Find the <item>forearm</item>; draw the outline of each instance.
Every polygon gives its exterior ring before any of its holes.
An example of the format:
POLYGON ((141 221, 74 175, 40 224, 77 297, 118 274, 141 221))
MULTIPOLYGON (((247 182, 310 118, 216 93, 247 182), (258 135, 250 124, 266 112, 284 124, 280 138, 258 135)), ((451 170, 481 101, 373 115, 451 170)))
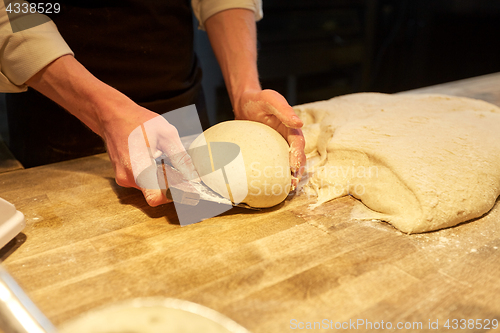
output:
MULTIPOLYGON (((152 182, 138 184, 135 179, 152 164, 148 153, 134 148, 141 147, 141 140, 135 141, 131 148, 130 141, 131 133, 153 119, 157 120, 148 124, 149 128, 153 127, 150 144, 154 152, 161 150, 169 156, 177 157, 178 163, 174 166, 186 175, 191 175, 194 171, 192 164, 182 162, 186 160, 182 155, 186 153, 178 136, 177 130, 159 115, 136 104, 123 94, 97 79, 89 72, 73 56, 64 56, 57 59, 32 77, 26 83, 63 107, 79 119, 105 140, 109 156, 115 172, 115 177, 117 184, 126 187, 134 187, 141 190, 149 205, 155 206, 168 202, 154 181, 156 174, 152 182)), ((171 157, 171 162, 177 161, 171 157)))
POLYGON ((257 49, 255 16, 252 11, 245 9, 230 9, 218 13, 206 20, 205 24, 208 35, 213 49, 221 68, 229 95, 233 106, 238 105, 239 98, 244 91, 255 90, 261 90, 258 76, 257 63, 257 49))
POLYGON ((106 122, 111 122, 115 115, 113 113, 120 109, 116 106, 126 106, 133 102, 126 96, 96 78, 89 72, 71 55, 58 58, 32 77, 26 82, 29 86, 40 92, 60 105, 79 119, 97 134, 103 136, 103 127, 106 122))
POLYGON ((292 185, 296 185, 303 171, 301 166, 305 164, 304 139, 300 128, 303 124, 294 112, 284 97, 275 91, 269 90, 262 90, 259 82, 257 66, 256 27, 253 11, 242 9, 230 9, 216 14, 206 20, 205 25, 212 47, 220 65, 236 118, 237 119, 258 121, 275 129, 287 140, 290 146, 290 164, 294 177, 292 185))

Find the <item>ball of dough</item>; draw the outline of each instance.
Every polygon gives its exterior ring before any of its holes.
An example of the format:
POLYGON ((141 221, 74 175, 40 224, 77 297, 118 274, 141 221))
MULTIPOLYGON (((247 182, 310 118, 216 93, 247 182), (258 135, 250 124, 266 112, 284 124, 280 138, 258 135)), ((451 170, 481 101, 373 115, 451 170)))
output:
POLYGON ((264 124, 252 121, 235 120, 220 123, 208 129, 191 144, 189 151, 195 167, 204 183, 216 192, 236 203, 243 202, 253 207, 262 208, 275 206, 286 198, 291 188, 291 177, 289 161, 289 146, 282 136, 272 128, 264 124))

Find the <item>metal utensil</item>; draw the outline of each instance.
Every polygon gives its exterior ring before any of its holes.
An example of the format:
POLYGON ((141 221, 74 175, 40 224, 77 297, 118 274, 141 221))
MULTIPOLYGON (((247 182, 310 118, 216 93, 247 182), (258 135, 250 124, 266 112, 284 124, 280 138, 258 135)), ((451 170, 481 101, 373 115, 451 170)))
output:
POLYGON ((56 333, 57 331, 53 325, 37 307, 5 269, 0 264, 0 328, 6 333, 56 333))
POLYGON ((236 204, 218 194, 205 185, 201 182, 185 180, 181 173, 175 168, 173 166, 166 162, 165 158, 156 159, 157 165, 158 176, 160 184, 163 182, 168 185, 168 189, 166 189, 165 194, 167 198, 179 203, 188 205, 195 206, 202 200, 220 204, 231 205, 235 207, 240 207, 253 210, 260 210, 259 208, 255 208, 243 203, 236 204))

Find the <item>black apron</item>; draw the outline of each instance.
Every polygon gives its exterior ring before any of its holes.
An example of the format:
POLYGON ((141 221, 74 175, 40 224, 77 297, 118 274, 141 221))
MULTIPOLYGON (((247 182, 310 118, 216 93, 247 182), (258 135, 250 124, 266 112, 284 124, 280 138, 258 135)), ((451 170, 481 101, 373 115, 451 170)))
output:
MULTIPOLYGON (((75 57, 97 78, 122 92, 140 105, 160 114, 191 104, 196 104, 204 130, 209 126, 201 85, 201 70, 193 50, 193 28, 191 8, 188 0, 90 0, 81 1, 61 1, 61 14, 51 16, 63 37, 75 53, 75 57)), ((9 126, 9 146, 16 157, 26 168, 105 152, 103 140, 66 111, 34 90, 30 89, 26 93, 7 94, 6 98, 9 126)))

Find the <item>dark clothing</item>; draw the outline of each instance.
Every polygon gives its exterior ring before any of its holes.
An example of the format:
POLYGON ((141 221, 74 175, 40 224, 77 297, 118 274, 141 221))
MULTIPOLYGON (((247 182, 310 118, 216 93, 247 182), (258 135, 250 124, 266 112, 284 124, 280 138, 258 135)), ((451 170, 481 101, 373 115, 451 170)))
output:
MULTIPOLYGON (((140 105, 160 114, 191 104, 196 104, 202 125, 205 129, 209 125, 201 86, 201 70, 193 50, 193 28, 191 8, 188 0, 107 0, 90 0, 80 1, 71 0, 62 2, 60 14, 52 17, 63 37, 74 52, 76 58, 97 78, 122 92, 140 105)), ((102 140, 77 119, 31 88, 27 93, 7 94, 6 100, 9 123, 10 149, 25 167, 29 167, 105 152, 102 140)))

